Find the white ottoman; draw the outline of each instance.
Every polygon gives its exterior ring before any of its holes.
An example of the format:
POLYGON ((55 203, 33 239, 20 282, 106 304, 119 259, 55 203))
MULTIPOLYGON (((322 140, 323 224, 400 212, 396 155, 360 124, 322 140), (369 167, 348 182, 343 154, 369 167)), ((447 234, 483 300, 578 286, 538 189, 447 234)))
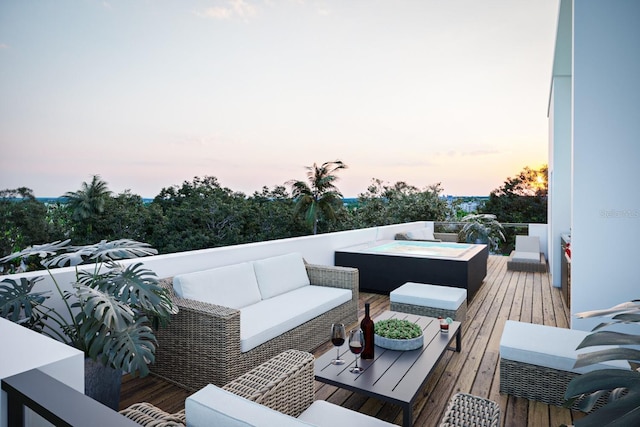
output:
POLYGON ((454 320, 462 322, 466 319, 467 305, 467 293, 466 289, 453 287, 407 282, 390 293, 390 310, 425 316, 434 317, 449 317, 454 320))

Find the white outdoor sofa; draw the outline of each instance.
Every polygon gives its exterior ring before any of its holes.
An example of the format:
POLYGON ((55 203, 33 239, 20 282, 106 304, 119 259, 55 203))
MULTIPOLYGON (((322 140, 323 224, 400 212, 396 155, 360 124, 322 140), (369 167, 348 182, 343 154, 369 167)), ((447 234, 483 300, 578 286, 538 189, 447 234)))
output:
POLYGON ((158 346, 155 363, 151 364, 151 372, 190 390, 198 390, 210 383, 219 386, 226 384, 274 356, 288 349, 311 351, 329 340, 331 323, 351 324, 357 321, 359 274, 356 268, 314 265, 306 264, 299 252, 197 272, 179 275, 163 280, 163 285, 170 291, 172 299, 179 309, 179 313, 173 317, 168 327, 161 327, 157 332, 158 346))

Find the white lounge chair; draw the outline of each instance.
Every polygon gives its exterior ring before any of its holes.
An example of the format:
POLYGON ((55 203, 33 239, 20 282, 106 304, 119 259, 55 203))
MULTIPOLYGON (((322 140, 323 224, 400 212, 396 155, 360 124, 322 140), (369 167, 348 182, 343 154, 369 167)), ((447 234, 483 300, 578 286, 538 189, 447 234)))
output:
POLYGON ((545 256, 540 250, 540 242, 538 236, 530 236, 518 235, 516 238, 515 250, 511 252, 509 261, 507 263, 508 270, 518 271, 545 272, 547 269, 545 256))

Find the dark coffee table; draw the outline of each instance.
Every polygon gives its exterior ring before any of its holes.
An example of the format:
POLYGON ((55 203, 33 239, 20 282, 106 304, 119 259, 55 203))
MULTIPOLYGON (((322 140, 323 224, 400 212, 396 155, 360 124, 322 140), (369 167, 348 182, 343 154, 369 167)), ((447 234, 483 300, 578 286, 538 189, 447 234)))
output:
POLYGON ((315 379, 319 381, 402 406, 403 412, 403 426, 407 427, 412 426, 413 420, 412 407, 418 393, 426 382, 434 368, 447 349, 461 351, 461 322, 454 321, 450 326, 448 334, 441 334, 438 319, 397 312, 385 311, 373 321, 391 318, 405 319, 418 324, 423 328, 424 344, 421 349, 406 351, 394 351, 376 347, 374 360, 359 360, 359 364, 364 368, 364 372, 357 374, 349 373, 349 368, 354 365, 355 357, 350 351, 347 342, 340 349, 341 357, 348 362, 337 367, 329 362, 337 355, 334 347, 315 360, 315 379), (451 342, 455 339, 455 347, 450 347, 451 342))

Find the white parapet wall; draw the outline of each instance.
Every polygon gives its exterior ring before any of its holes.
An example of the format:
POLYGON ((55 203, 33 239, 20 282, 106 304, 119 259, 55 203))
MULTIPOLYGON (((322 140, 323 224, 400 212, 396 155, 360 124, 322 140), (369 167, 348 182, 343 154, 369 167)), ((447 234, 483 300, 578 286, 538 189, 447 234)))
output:
MULTIPOLYGON (((126 260, 121 260, 124 265, 140 262, 147 268, 156 273, 159 278, 171 277, 177 274, 203 270, 293 252, 300 252, 308 263, 324 265, 334 265, 334 251, 338 249, 378 240, 393 240, 396 233, 424 227, 433 228, 433 222, 422 221, 401 224, 315 235, 221 247, 153 256, 126 260)), ((65 312, 65 308, 51 277, 41 271, 3 276, 3 278, 18 280, 22 277, 44 277, 36 285, 36 291, 51 291, 52 297, 47 303, 61 312, 65 312)), ((62 290, 70 290, 75 278, 75 268, 68 267, 52 270, 52 275, 62 290)), ((93 267, 85 265, 86 270, 93 267)))

